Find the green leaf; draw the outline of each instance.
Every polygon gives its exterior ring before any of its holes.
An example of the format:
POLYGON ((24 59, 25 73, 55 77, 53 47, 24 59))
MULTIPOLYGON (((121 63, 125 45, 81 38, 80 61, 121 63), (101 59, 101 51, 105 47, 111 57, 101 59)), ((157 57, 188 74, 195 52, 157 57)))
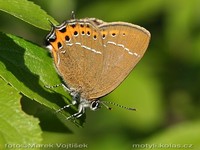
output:
POLYGON ((9 146, 14 146, 14 144, 22 145, 27 143, 32 144, 39 144, 42 140, 41 134, 41 130, 39 124, 39 120, 28 115, 24 113, 21 109, 20 102, 21 96, 18 91, 17 91, 3 80, 0 77, 0 86, 1 84, 0 93, 1 93, 0 100, 0 146, 2 149, 5 145, 5 148, 9 148, 9 146))
MULTIPOLYGON (((4 80, 10 84, 26 96, 31 99, 33 99, 49 108, 54 112, 68 103, 67 98, 67 92, 61 87, 56 88, 51 91, 43 86, 47 85, 54 85, 59 84, 62 82, 55 69, 53 65, 53 60, 48 54, 47 50, 35 45, 20 38, 12 35, 8 35, 0 33, 0 76, 2 76, 4 80)), ((65 116, 64 117, 68 116, 73 113, 64 111, 60 114, 65 116)))
POLYGON ((0 10, 1 10, 14 16, 32 25, 45 30, 49 30, 50 28, 50 24, 49 20, 50 21, 54 23, 57 24, 57 22, 43 10, 37 5, 32 2, 25 0, 10 0, 4 1, 6 0, 0 0, 0 10))

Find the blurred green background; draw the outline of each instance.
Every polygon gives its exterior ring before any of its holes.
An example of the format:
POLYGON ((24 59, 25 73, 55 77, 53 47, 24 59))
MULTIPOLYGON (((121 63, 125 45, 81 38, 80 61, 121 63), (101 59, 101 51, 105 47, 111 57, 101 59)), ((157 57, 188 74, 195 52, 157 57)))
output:
MULTIPOLYGON (((135 107, 137 111, 133 112, 112 106, 112 111, 102 109, 96 112, 87 111, 86 123, 84 124, 84 128, 78 128, 69 122, 69 129, 62 126, 60 122, 44 108, 41 108, 39 114, 43 131, 44 143, 85 144, 87 148, 92 150, 109 149, 148 149, 150 145, 157 149, 172 149, 179 144, 188 148, 186 149, 200 149, 200 57, 200 0, 175 0, 122 0, 50 0, 46 1, 36 0, 31 0, 61 23, 65 20, 70 19, 72 10, 74 10, 77 18, 93 17, 101 19, 107 22, 120 21, 128 22, 142 26, 151 32, 152 35, 149 47, 145 55, 133 71, 123 83, 117 89, 107 96, 102 100, 112 101, 130 107, 135 107), (55 126, 54 130, 48 126, 55 126)), ((20 36, 42 46, 45 37, 48 32, 34 27, 5 13, 0 13, 1 22, 0 27, 3 32, 20 36)), ((29 102, 26 102, 26 107, 31 107, 29 102)), ((180 148, 185 150, 185 147, 180 148)))

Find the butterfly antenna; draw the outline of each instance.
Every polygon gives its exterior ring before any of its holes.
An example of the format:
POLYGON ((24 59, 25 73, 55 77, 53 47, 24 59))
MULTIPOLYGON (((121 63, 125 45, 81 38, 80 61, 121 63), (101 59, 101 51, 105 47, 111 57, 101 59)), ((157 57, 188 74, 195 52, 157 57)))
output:
POLYGON ((49 22, 51 26, 51 27, 55 28, 56 26, 51 20, 47 19, 49 22))
POLYGON ((112 110, 112 108, 111 108, 104 103, 106 103, 114 105, 121 108, 129 110, 136 111, 136 109, 134 108, 127 107, 113 102, 107 101, 101 101, 101 102, 107 109, 112 110))
POLYGON ((101 104, 106 108, 109 110, 112 110, 112 108, 108 106, 103 102, 101 100, 101 104))
POLYGON ((75 19, 75 12, 73 10, 71 13, 71 19, 75 19))

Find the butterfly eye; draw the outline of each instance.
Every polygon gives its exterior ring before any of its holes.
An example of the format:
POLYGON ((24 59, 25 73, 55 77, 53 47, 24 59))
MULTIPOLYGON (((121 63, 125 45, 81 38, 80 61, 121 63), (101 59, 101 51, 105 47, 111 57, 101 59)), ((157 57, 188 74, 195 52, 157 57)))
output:
POLYGON ((90 109, 94 111, 98 109, 100 105, 99 102, 100 101, 92 101, 90 107, 90 109))

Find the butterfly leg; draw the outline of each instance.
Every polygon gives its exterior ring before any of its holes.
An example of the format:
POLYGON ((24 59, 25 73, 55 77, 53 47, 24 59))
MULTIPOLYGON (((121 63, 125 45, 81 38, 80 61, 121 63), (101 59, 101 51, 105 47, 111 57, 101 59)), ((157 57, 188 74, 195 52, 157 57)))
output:
POLYGON ((67 116, 67 120, 71 119, 72 118, 78 118, 82 116, 85 112, 85 107, 82 106, 84 105, 79 105, 78 110, 78 112, 73 114, 74 115, 72 115, 68 117, 67 116))
MULTIPOLYGON (((62 84, 58 84, 53 86, 44 86, 47 88, 55 88, 61 86, 65 89, 64 90, 68 91, 73 98, 72 103, 64 106, 64 107, 61 108, 56 111, 57 113, 62 111, 67 108, 68 108, 73 105, 76 105, 78 102, 79 104, 80 98, 79 92, 78 94, 75 90, 71 89, 69 89, 66 85, 61 83, 62 84)), ((81 102, 78 107, 78 112, 73 114, 74 115, 72 115, 68 117, 67 116, 67 120, 71 119, 72 118, 78 118, 82 116, 82 114, 86 113, 85 112, 85 108, 83 104, 81 102)))

